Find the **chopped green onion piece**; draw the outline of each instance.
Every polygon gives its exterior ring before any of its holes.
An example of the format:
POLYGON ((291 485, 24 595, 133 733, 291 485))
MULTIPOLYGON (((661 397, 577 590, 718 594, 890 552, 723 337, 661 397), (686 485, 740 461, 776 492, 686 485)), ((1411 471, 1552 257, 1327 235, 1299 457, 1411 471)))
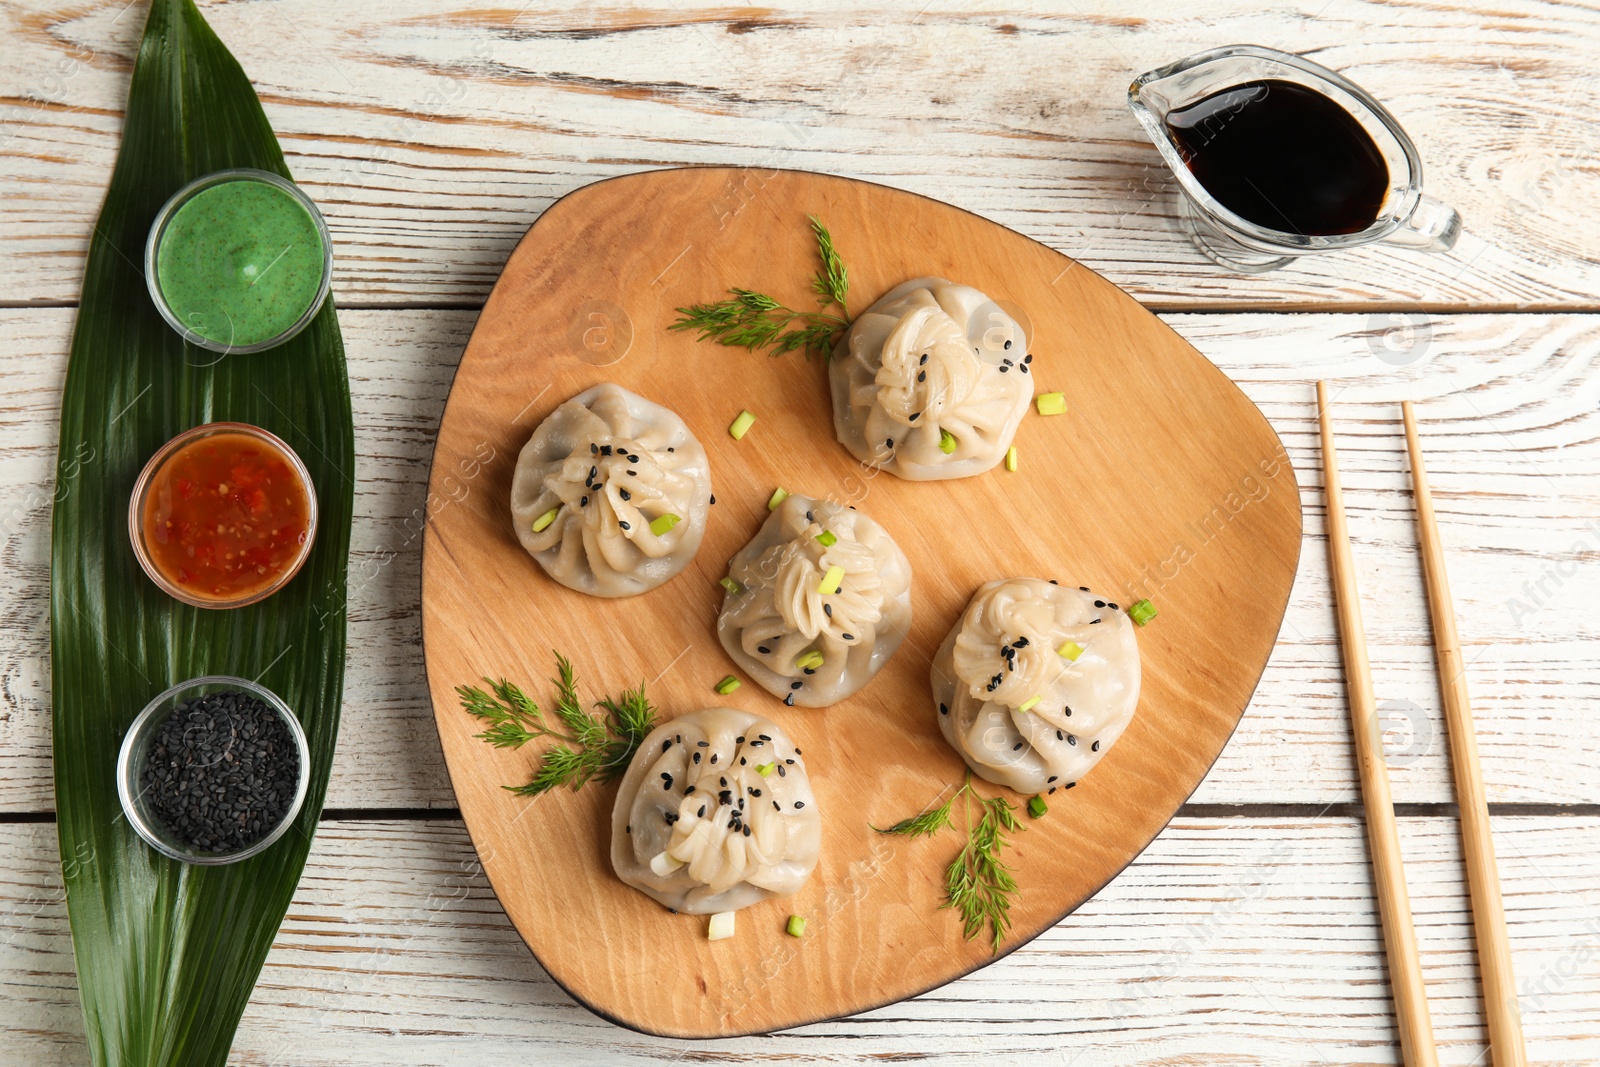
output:
POLYGON ((749 410, 743 410, 729 427, 729 433, 736 440, 742 439, 757 419, 749 410))
POLYGON ((1075 661, 1084 653, 1084 648, 1077 643, 1069 640, 1063 643, 1057 650, 1057 654, 1071 661, 1075 661))
POLYGON ((1017 710, 1024 712, 1029 711, 1041 702, 1042 698, 1040 695, 1034 695, 1018 706, 1017 710))
POLYGON ((1066 403, 1063 392, 1052 392, 1038 395, 1036 399, 1036 407, 1039 415, 1058 415, 1066 412, 1066 403))
POLYGON ((786 927, 786 932, 791 936, 798 938, 803 937, 806 926, 806 919, 797 915, 791 915, 788 919, 786 927))
POLYGON ((1140 599, 1128 607, 1128 615, 1138 626, 1144 626, 1159 614, 1150 599, 1140 599))
POLYGON ((825 547, 831 547, 837 543, 837 538, 835 534, 830 531, 826 530, 821 534, 816 536, 815 540, 825 547))
POLYGON ((838 592, 844 575, 844 568, 835 565, 829 567, 818 587, 818 593, 825 596, 834 594, 838 592))
POLYGON ((825 663, 824 655, 818 650, 813 649, 804 653, 795 660, 796 668, 803 670, 819 668, 825 663))
POLYGON ((664 877, 684 866, 683 861, 677 859, 667 852, 663 851, 652 858, 650 865, 652 872, 658 876, 664 877))
POLYGON ((1047 804, 1041 796, 1035 795, 1028 802, 1027 806, 1030 816, 1035 819, 1041 818, 1048 813, 1048 809, 1047 804))
POLYGON ((735 934, 735 912, 728 911, 713 914, 708 925, 708 939, 713 941, 730 938, 735 934))
POLYGON ((769 510, 774 510, 790 495, 784 488, 778 487, 773 492, 767 504, 769 510))
POLYGON ((770 777, 776 766, 776 762, 772 761, 764 764, 757 765, 755 769, 762 777, 770 777))
POLYGON ((672 530, 681 520, 677 514, 667 513, 657 517, 650 522, 649 527, 652 534, 658 537, 663 536, 672 530))
POLYGON ((714 686, 714 690, 721 695, 729 695, 740 687, 742 683, 738 678, 732 675, 728 675, 714 686))
POLYGON ((957 449, 957 441, 954 435, 947 430, 941 429, 939 442, 938 446, 941 452, 947 455, 951 454, 957 449))
POLYGON ((736 580, 726 576, 720 580, 720 585, 731 594, 738 595, 744 591, 744 587, 736 580))
POLYGON ((558 505, 537 517, 534 521, 531 528, 533 533, 540 533, 551 525, 557 516, 560 510, 560 506, 558 505))
POLYGON ((1004 463, 1006 471, 1015 472, 1018 468, 1017 447, 1013 446, 1009 447, 1005 455, 1004 463))

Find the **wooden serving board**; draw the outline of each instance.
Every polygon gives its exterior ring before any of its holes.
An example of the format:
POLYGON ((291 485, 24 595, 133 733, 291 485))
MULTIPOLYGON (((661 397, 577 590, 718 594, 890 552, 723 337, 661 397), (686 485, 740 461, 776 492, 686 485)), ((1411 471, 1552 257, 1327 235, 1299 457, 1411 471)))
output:
POLYGON ((423 609, 427 669, 439 732, 459 804, 489 878, 514 925, 555 980, 596 1013, 637 1030, 678 1037, 733 1036, 852 1014, 923 992, 993 961, 987 940, 964 941, 955 913, 941 909, 943 869, 961 846, 957 831, 909 841, 871 831, 936 804, 962 781, 963 764, 941 738, 930 696, 929 659, 975 589, 990 578, 1029 574, 1102 590, 1123 604, 1150 596, 1161 615, 1140 633, 1144 690, 1132 725, 1099 766, 1018 835, 1007 854, 1019 884, 1006 952, 1060 920, 1118 873, 1154 838, 1201 780, 1239 721, 1275 641, 1295 574, 1301 535, 1298 485, 1279 439, 1231 381, 1154 316, 1091 270, 1019 234, 938 201, 862 182, 799 172, 713 168, 646 172, 587 186, 549 208, 517 247, 492 293, 461 362, 435 447, 424 550, 423 609), (555 648, 571 658, 589 700, 643 681, 665 716, 722 703, 776 718, 805 751, 824 824, 823 857, 801 894, 740 911, 736 938, 707 942, 704 917, 672 914, 614 877, 607 854, 614 785, 524 799, 501 787, 527 781, 539 746, 501 752, 472 737, 482 726, 460 709, 453 687, 502 674, 547 698, 555 648), (824 363, 797 355, 769 358, 667 331, 678 307, 746 286, 807 307, 815 254, 806 215, 826 221, 850 270, 852 312, 910 276, 939 275, 974 286, 1026 316, 1038 392, 1064 391, 1068 414, 1026 417, 1017 436, 1019 471, 919 484, 862 469, 834 439, 824 363), (696 562, 664 586, 634 599, 600 600, 558 586, 517 544, 507 502, 516 455, 539 421, 577 391, 611 380, 679 412, 709 451, 716 501, 696 562), (851 502, 886 526, 914 570, 914 627, 900 652, 858 696, 825 710, 788 709, 751 682, 727 698, 711 688, 733 669, 714 635, 726 562, 767 517, 766 498, 777 487, 851 502), (725 431, 742 407, 759 419, 741 442, 725 431), (791 912, 809 919, 803 940, 783 933, 791 912))

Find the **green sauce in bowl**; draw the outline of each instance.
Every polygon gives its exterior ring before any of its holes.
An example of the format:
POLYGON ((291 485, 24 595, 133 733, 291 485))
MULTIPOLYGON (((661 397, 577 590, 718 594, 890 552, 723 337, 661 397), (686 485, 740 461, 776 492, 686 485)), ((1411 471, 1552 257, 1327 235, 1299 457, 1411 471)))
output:
POLYGON ((265 172, 231 171, 208 176, 184 189, 170 201, 152 231, 146 266, 155 268, 150 290, 168 322, 194 344, 220 351, 256 351, 283 342, 306 325, 326 296, 329 266, 326 230, 313 205, 291 184, 265 172))

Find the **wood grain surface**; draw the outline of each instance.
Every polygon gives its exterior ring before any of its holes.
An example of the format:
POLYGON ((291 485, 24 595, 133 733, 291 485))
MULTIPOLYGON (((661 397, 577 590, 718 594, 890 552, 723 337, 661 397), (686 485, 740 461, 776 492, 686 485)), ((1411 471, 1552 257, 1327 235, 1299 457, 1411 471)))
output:
POLYGON ((1018 898, 1003 952, 1038 934, 1107 882, 1150 841, 1196 787, 1235 727, 1272 649, 1292 585, 1301 542, 1300 495, 1279 439, 1242 392, 1174 332, 1105 280, 1041 245, 957 208, 890 188, 807 173, 699 168, 628 176, 585 188, 551 208, 520 244, 490 297, 459 367, 435 446, 431 493, 479 477, 484 491, 431 517, 424 534, 423 634, 433 704, 458 803, 508 914, 554 979, 599 1013, 645 1032, 696 1038, 766 1031, 858 1012, 935 987, 991 960, 985 938, 964 941, 953 915, 940 913, 944 866, 959 845, 946 838, 899 843, 871 831, 936 804, 962 782, 963 765, 937 732, 927 664, 972 592, 994 577, 1052 577, 1125 602, 1154 597, 1161 622, 1141 630, 1142 697, 1131 727, 1076 790, 1056 796, 1054 817, 1029 823, 1009 854, 1017 879, 1039 888, 1018 898), (453 690, 486 675, 530 681, 549 677, 552 646, 570 658, 595 695, 644 681, 666 717, 721 703, 776 718, 805 751, 823 823, 823 860, 800 894, 740 911, 741 938, 710 944, 699 917, 675 916, 614 878, 607 857, 612 789, 549 794, 531 803, 502 787, 527 779, 530 754, 494 750, 474 736, 483 726, 460 710, 453 690), (1027 316, 1036 390, 1066 393, 1065 417, 1028 416, 1016 437, 1020 468, 934 484, 906 482, 861 465, 833 441, 825 362, 731 351, 667 329, 680 307, 746 285, 795 306, 806 300, 817 257, 806 216, 824 219, 848 265, 857 308, 908 278, 931 274, 968 283, 1027 316), (555 584, 522 551, 509 522, 509 486, 517 452, 534 427, 569 396, 611 380, 678 412, 707 449, 717 499, 696 561, 666 586, 623 600, 597 599, 555 584), (730 666, 714 634, 726 561, 761 525, 773 486, 858 507, 886 527, 912 563, 914 618, 904 646, 863 691, 824 710, 789 709, 753 684, 726 698, 711 691, 730 666), (737 442, 725 430, 742 408, 758 414, 754 428, 737 442), (802 942, 780 932, 789 913, 809 919, 802 942), (729 189, 749 193, 736 213, 715 210, 729 189))
MULTIPOLYGON (((848 1020, 809 1026, 770 1037, 695 1042, 642 1035, 613 1026, 579 1006, 535 964, 498 905, 465 830, 458 821, 371 820, 326 822, 236 1040, 232 1063, 254 1067, 429 1067, 464 1064, 879 1064, 891 1062, 1079 1067, 1343 1067, 1400 1064, 1360 818, 1178 818, 1126 871, 1069 918, 997 963, 935 992, 848 1020)), ((1600 884, 1592 858, 1600 848, 1600 818, 1495 817, 1512 941, 1517 956, 1530 1061, 1550 1067, 1600 1063, 1600 884)), ((52 825, 0 826, 0 1060, 30 1067, 78 1067, 83 1039, 52 825)), ((1400 825, 1441 1058, 1448 1067, 1488 1064, 1456 827, 1449 818, 1402 818, 1400 825)))
MULTIPOLYGON (((1600 803, 1600 718, 1592 666, 1600 619, 1582 605, 1600 603, 1600 405, 1600 316, 1420 315, 1413 330, 1386 315, 1170 314, 1163 318, 1243 388, 1277 428, 1297 469, 1308 537, 1279 643, 1236 735, 1193 799, 1207 804, 1345 803, 1358 799, 1322 535, 1322 505, 1311 380, 1334 380, 1341 459, 1366 617, 1379 638, 1371 648, 1375 681, 1386 716, 1394 793, 1402 803, 1449 803, 1453 796, 1397 408, 1402 398, 1417 398, 1473 692, 1488 796, 1492 803, 1600 803), (1410 350, 1384 347, 1388 330, 1412 343, 1410 350), (1386 364, 1374 352, 1414 359, 1408 364, 1386 364)), ((421 530, 425 515, 453 500, 427 495, 428 459, 452 375, 476 316, 462 311, 342 311, 354 396, 359 477, 351 570, 351 642, 345 722, 329 792, 330 808, 453 808, 419 655, 421 530)), ((48 529, 59 390, 73 314, 69 308, 0 310, 0 588, 0 812, 52 811, 47 644, 48 529)))
MULTIPOLYGON (((1494 820, 1531 1061, 1556 1067, 1600 1063, 1600 961, 1592 919, 1600 900, 1595 820, 1556 813, 1600 802, 1600 719, 1593 653, 1600 626, 1600 317, 1543 312, 1599 310, 1595 81, 1600 12, 1593 0, 1405 1, 1154 3, 871 4, 818 0, 761 8, 599 4, 199 2, 254 80, 294 169, 329 215, 355 403, 359 460, 347 708, 328 801, 336 809, 388 812, 393 822, 328 824, 240 1034, 235 1062, 263 1064, 730 1061, 1140 1064, 1394 1064, 1394 1035, 1359 824, 1345 817, 1357 796, 1327 578, 1309 381, 1334 379, 1345 486, 1396 799, 1408 810, 1453 800, 1397 416, 1400 399, 1417 400, 1459 617, 1488 793, 1494 820), (432 719, 419 649, 420 528, 441 501, 425 488, 431 443, 454 369, 482 301, 519 236, 557 198, 598 178, 678 164, 784 165, 863 177, 951 201, 1048 243, 1132 291, 1243 388, 1285 440, 1301 484, 1307 539, 1280 640, 1239 730, 1192 800, 1223 819, 1179 818, 1133 866, 1073 916, 996 965, 897 1007, 768 1038, 693 1044, 641 1036, 606 1024, 567 998, 534 964, 493 900, 462 828, 421 817, 454 804, 432 719), (1121 102, 1131 74, 1200 49, 1241 40, 1301 51, 1354 77, 1390 105, 1420 146, 1429 190, 1463 210, 1467 231, 1455 254, 1438 258, 1374 248, 1251 279, 1219 273, 1177 231, 1172 183, 1121 102)), ((61 374, 91 225, 111 170, 143 4, 14 0, 0 6, 0 651, 0 984, 0 1063, 81 1064, 83 1044, 48 822, 51 800, 46 643, 49 508, 61 374)), ((1443 1061, 1460 1067, 1487 1062, 1455 828, 1450 818, 1402 818, 1402 838, 1443 1061)))
MULTIPOLYGON (((293 169, 327 214, 335 242, 335 292, 345 305, 481 304, 512 246, 542 209, 576 187, 629 171, 675 165, 732 164, 808 169, 884 182, 959 204, 1052 245, 1161 307, 1399 306, 1596 309, 1600 294, 1600 220, 1590 206, 1600 197, 1600 125, 1593 121, 1600 15, 1592 3, 1352 0, 1312 4, 1223 0, 1198 13, 1187 0, 1036 2, 999 5, 804 0, 768 6, 639 5, 619 0, 580 5, 393 0, 381 4, 281 0, 204 5, 207 16, 252 77, 293 169), (1177 228, 1173 182, 1124 104, 1134 75, 1205 48, 1243 41, 1306 53, 1366 86, 1396 114, 1419 146, 1429 190, 1461 210, 1467 231, 1454 254, 1436 257, 1376 246, 1258 277, 1225 276, 1190 247, 1177 228)), ((109 176, 142 8, 122 0, 14 0, 0 7, 1 198, 9 218, 0 233, 0 300, 74 300, 90 227, 109 176)))

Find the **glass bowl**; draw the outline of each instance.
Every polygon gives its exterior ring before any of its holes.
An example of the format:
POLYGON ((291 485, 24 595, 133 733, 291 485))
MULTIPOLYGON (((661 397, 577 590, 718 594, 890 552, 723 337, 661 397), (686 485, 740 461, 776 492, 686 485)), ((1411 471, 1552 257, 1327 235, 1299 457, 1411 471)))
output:
POLYGON ((306 735, 292 711, 276 694, 257 684, 240 678, 220 675, 199 677, 169 688, 151 701, 134 720, 122 742, 117 765, 117 789, 123 812, 138 835, 157 851, 170 858, 190 864, 213 866, 237 862, 261 853, 281 837, 294 822, 303 805, 309 784, 310 756, 306 735), (199 851, 168 829, 152 808, 141 780, 152 743, 172 712, 186 701, 226 691, 238 691, 256 697, 274 709, 288 728, 298 750, 299 766, 295 794, 282 819, 264 836, 246 848, 230 852, 199 851))
POLYGON ((263 351, 282 344, 306 328, 322 308, 330 292, 332 273, 332 252, 331 237, 325 220, 314 202, 294 183, 275 173, 251 168, 233 168, 207 174, 184 186, 167 201, 154 220, 147 237, 144 260, 147 287, 152 300, 164 321, 188 343, 216 352, 247 354, 263 351), (206 337, 186 325, 169 304, 159 285, 158 259, 161 242, 168 226, 181 208, 200 193, 217 185, 234 181, 253 181, 271 185, 290 196, 308 213, 322 245, 322 267, 319 285, 314 298, 299 319, 277 335, 247 344, 235 344, 206 337))
POLYGON ((250 424, 235 422, 215 422, 192 428, 174 437, 153 455, 144 468, 134 486, 129 505, 129 533, 135 555, 147 576, 170 597, 195 607, 221 609, 241 607, 258 602, 273 594, 293 579, 308 558, 315 540, 318 518, 316 495, 309 472, 294 450, 274 434, 250 424), (299 478, 307 498, 307 528, 305 537, 295 558, 273 581, 246 594, 230 598, 208 598, 181 587, 161 572, 149 550, 142 521, 148 495, 159 470, 179 449, 203 437, 222 433, 233 433, 253 438, 282 456, 299 478))

